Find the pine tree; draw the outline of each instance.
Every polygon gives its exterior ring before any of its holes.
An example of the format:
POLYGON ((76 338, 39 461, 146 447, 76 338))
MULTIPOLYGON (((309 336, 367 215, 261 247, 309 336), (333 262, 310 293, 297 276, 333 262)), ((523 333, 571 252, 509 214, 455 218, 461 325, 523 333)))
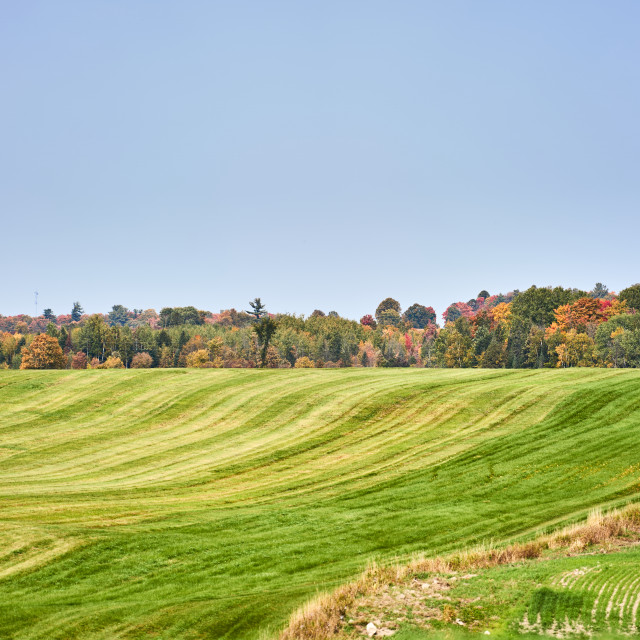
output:
POLYGON ((256 320, 259 320, 267 314, 266 307, 261 302, 261 298, 256 298, 251 302, 249 304, 253 310, 245 312, 249 314, 255 316, 256 320))
POLYGON ((80 320, 82 315, 83 315, 84 311, 80 303, 76 301, 76 302, 73 303, 73 308, 71 312, 71 317, 72 321, 76 322, 80 320))

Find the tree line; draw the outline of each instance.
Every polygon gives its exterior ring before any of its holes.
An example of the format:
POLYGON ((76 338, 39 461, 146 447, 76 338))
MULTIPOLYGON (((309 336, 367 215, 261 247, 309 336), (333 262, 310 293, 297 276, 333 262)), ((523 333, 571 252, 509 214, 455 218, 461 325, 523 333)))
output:
POLYGON ((640 284, 631 285, 617 294, 599 283, 589 292, 569 288, 533 286, 526 290, 492 295, 484 289, 473 299, 453 303, 446 308, 439 325, 433 308, 415 302, 403 311, 399 302, 391 297, 381 301, 373 314, 366 314, 358 321, 341 317, 337 312, 316 310, 308 317, 291 314, 269 313, 259 297, 253 300, 246 311, 231 309, 215 313, 190 307, 164 308, 159 312, 114 305, 109 313, 85 315, 79 302, 74 303, 71 313, 55 316, 49 308, 40 316, 0 316, 0 368, 158 368, 183 367, 212 368, 228 367, 309 368, 357 367, 528 368, 589 366, 608 367, 640 367, 640 284))

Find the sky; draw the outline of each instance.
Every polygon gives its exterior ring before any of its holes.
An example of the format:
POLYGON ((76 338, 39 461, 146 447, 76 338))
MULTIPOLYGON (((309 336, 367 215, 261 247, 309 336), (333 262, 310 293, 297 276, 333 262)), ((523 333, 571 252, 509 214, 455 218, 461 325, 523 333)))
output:
POLYGON ((358 319, 389 295, 406 307, 418 301, 442 313, 450 302, 474 298, 481 289, 496 293, 536 286, 559 285, 589 290, 598 281, 617 291, 640 280, 640 4, 635 0, 599 1, 393 0, 254 1, 81 0, 0 2, 0 314, 34 313, 34 290, 39 292, 39 308, 67 314, 76 300, 89 312, 106 312, 115 304, 141 309, 191 305, 207 310, 246 309, 253 297, 261 297, 270 311, 306 314, 319 309, 358 319))

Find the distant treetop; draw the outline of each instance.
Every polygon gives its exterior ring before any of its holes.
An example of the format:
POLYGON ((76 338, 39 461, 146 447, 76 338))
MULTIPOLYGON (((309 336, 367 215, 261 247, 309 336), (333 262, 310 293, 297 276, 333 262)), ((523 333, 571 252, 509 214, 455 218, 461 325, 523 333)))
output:
POLYGON ((261 299, 256 297, 253 301, 249 302, 250 307, 251 306, 252 310, 245 312, 251 315, 255 316, 256 320, 260 319, 267 314, 266 306, 262 304, 261 299))

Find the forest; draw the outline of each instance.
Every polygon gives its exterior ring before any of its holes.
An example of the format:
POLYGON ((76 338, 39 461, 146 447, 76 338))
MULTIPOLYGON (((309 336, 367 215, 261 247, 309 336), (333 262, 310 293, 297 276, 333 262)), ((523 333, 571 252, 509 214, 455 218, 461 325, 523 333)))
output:
POLYGON ((391 297, 382 300, 373 314, 366 314, 358 321, 341 317, 337 312, 316 310, 308 317, 269 312, 258 297, 245 312, 230 309, 215 313, 190 307, 164 308, 159 312, 114 305, 109 313, 87 315, 77 301, 68 315, 56 315, 48 308, 39 316, 0 316, 0 368, 9 369, 198 368, 320 368, 353 367, 517 368, 602 367, 640 367, 640 284, 631 285, 616 294, 599 282, 590 292, 569 288, 532 286, 526 290, 492 295, 484 289, 474 299, 452 303, 442 315, 440 324, 432 307, 416 303, 403 310, 399 302, 391 297))

